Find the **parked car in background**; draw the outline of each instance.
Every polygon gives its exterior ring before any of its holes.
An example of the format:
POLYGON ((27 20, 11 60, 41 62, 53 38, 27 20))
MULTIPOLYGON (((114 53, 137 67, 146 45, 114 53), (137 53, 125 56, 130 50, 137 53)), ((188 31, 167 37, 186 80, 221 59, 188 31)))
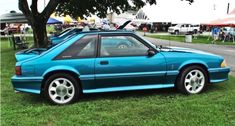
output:
POLYGON ((134 33, 121 30, 115 31, 99 31, 81 32, 71 39, 69 39, 58 44, 49 49, 38 49, 23 51, 16 53, 16 58, 15 75, 11 78, 14 90, 24 92, 39 94, 44 94, 49 101, 55 104, 66 104, 74 102, 79 98, 81 93, 94 93, 119 91, 134 90, 151 89, 175 87, 181 92, 185 94, 197 94, 203 91, 206 87, 208 83, 215 83, 224 81, 228 79, 228 74, 231 68, 227 67, 223 57, 205 52, 191 49, 175 47, 168 47, 164 48, 156 46, 134 33), (116 45, 123 42, 129 46, 121 47, 116 45))
POLYGON ((12 26, 10 27, 6 27, 6 28, 1 30, 0 33, 1 31, 1 35, 9 35, 17 33, 20 33, 20 28, 19 30, 18 26, 12 26))
POLYGON ((226 27, 223 29, 223 33, 224 31, 225 35, 229 35, 229 34, 233 36, 235 36, 235 28, 231 27, 226 27))
MULTIPOLYGON (((55 45, 66 40, 68 40, 68 39, 73 37, 75 35, 80 33, 78 32, 82 32, 84 28, 68 28, 66 29, 57 35, 53 36, 49 38, 51 42, 51 45, 55 45)), ((94 31, 99 29, 93 28, 89 28, 89 26, 87 30, 90 31, 94 31)))
POLYGON ((70 37, 81 31, 82 31, 82 29, 74 28, 69 28, 67 29, 66 29, 59 34, 52 37, 50 37, 51 44, 53 45, 57 44, 70 37))
POLYGON ((183 34, 192 33, 196 33, 200 31, 200 26, 199 25, 185 24, 178 24, 174 26, 168 28, 168 32, 172 34, 176 34, 177 35, 182 33, 183 34))
POLYGON ((52 36, 49 36, 49 40, 52 40, 58 38, 62 36, 66 33, 69 33, 67 32, 73 29, 71 26, 71 28, 67 28, 63 30, 60 32, 56 32, 53 34, 50 35, 52 36))

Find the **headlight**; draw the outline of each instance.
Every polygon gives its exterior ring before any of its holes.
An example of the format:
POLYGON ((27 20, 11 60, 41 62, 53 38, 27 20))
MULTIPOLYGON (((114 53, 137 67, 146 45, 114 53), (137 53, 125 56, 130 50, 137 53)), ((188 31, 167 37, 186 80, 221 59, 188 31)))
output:
POLYGON ((226 61, 224 59, 223 62, 222 61, 221 66, 222 68, 226 67, 226 61))

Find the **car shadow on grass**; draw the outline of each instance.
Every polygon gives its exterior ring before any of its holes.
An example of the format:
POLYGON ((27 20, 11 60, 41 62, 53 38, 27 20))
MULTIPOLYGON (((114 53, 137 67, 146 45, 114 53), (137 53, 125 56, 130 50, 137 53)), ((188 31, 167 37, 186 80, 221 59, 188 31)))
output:
MULTIPOLYGON (((167 88, 163 89, 154 89, 142 90, 124 91, 100 93, 82 94, 79 100, 74 103, 86 102, 104 100, 111 100, 133 98, 141 98, 153 96, 159 96, 159 98, 164 99, 173 99, 180 96, 181 97, 187 97, 187 95, 184 95, 179 92, 174 88, 167 88)), ((42 95, 26 94, 24 93, 22 98, 21 96, 21 101, 23 101, 25 105, 29 104, 34 105, 43 105, 41 104, 47 105, 51 105, 49 101, 42 95)), ((226 90, 226 86, 214 84, 213 84, 209 86, 208 86, 205 92, 201 93, 204 94, 209 95, 214 92, 220 92, 226 90)))
POLYGON ((154 89, 142 90, 124 91, 111 92, 99 93, 83 94, 80 100, 78 101, 83 102, 98 100, 109 99, 109 100, 116 99, 134 98, 141 98, 151 96, 160 96, 173 97, 177 95, 175 94, 178 94, 176 89, 174 88, 168 88, 164 89, 154 89))
MULTIPOLYGON (((112 100, 117 99, 136 98, 140 98, 157 95, 162 97, 173 98, 178 94, 175 88, 168 88, 164 89, 154 89, 142 90, 124 91, 109 92, 101 93, 82 94, 79 100, 74 103, 84 102, 87 102, 101 100, 112 100)), ((24 93, 20 93, 22 96, 20 98, 24 105, 29 105, 27 104, 34 105, 40 105, 44 104, 46 105, 50 105, 50 102, 42 95, 30 94, 24 93)))

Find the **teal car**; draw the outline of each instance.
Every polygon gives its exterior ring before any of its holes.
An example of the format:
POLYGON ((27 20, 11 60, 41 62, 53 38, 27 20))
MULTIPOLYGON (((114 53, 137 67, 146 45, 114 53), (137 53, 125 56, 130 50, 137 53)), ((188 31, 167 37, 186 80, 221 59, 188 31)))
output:
POLYGON ((57 44, 70 38, 82 31, 82 29, 74 28, 71 29, 71 28, 67 29, 66 29, 63 31, 58 35, 51 37, 50 38, 51 44, 52 46, 57 44))
MULTIPOLYGON (((51 42, 51 46, 53 46, 61 42, 66 41, 71 38, 75 36, 81 32, 82 32, 83 29, 79 28, 70 28, 66 29, 59 34, 49 38, 49 39, 51 42)), ((99 29, 93 28, 89 28, 90 31, 96 31, 99 29)))
POLYGON ((44 94, 49 101, 55 104, 69 104, 79 99, 82 93, 94 93, 119 91, 140 90, 147 89, 170 88, 176 87, 179 92, 186 94, 198 94, 205 90, 209 83, 215 83, 222 82, 228 79, 228 73, 230 72, 230 68, 226 66, 224 58, 214 54, 192 49, 176 47, 157 47, 143 38, 132 32, 119 30, 115 31, 101 31, 81 32, 70 39, 62 42, 48 49, 33 49, 16 53, 16 73, 11 79, 15 91, 17 91, 38 94, 44 94), (125 43, 121 46, 119 45, 125 43))

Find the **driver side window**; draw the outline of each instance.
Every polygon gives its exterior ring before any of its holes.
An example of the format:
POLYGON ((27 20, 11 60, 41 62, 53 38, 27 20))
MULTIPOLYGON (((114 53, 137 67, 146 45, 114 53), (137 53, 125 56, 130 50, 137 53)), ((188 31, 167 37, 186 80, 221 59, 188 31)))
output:
POLYGON ((115 56, 113 57, 120 56, 140 56, 147 55, 147 51, 150 49, 141 42, 135 38, 131 36, 102 36, 101 39, 101 43, 100 56, 103 57, 110 57, 115 56))

